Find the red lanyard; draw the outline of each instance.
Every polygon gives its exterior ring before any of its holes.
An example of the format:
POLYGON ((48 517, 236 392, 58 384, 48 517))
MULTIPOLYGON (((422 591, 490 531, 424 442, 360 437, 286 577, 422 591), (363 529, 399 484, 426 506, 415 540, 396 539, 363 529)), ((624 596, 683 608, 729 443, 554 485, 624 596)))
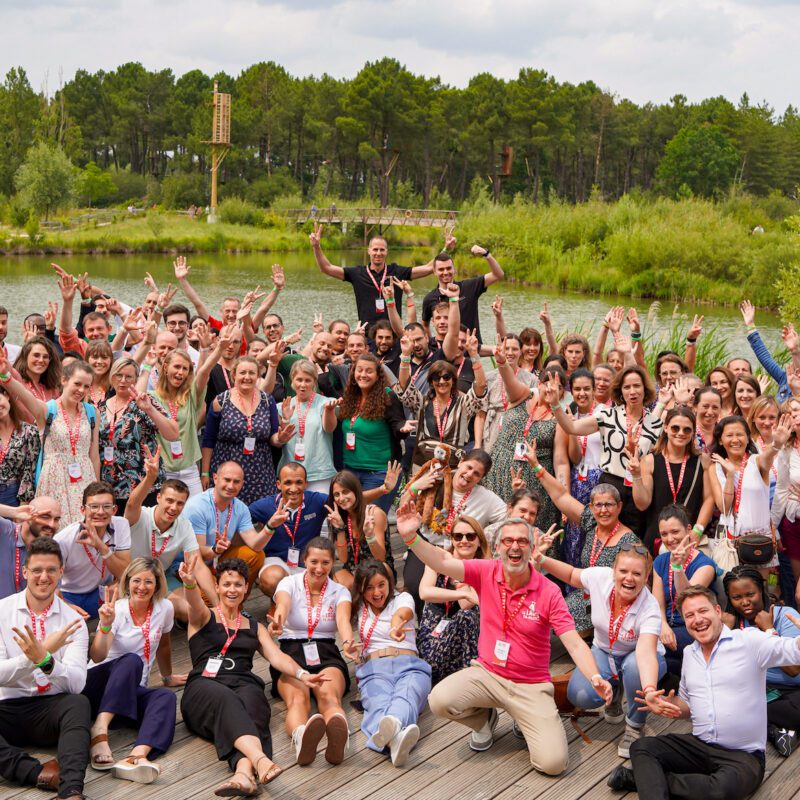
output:
POLYGON ((428 363, 432 355, 433 354, 429 352, 424 361, 420 365, 417 369, 415 373, 411 376, 410 381, 411 383, 415 383, 414 382, 421 371, 428 363))
MULTIPOLYGON (((244 409, 240 409, 246 418, 247 426, 247 430, 248 434, 252 432, 253 423, 252 422, 258 403, 256 402, 252 407, 249 414, 244 409)), ((237 390, 236 390, 240 401, 243 407, 244 405, 244 398, 242 394, 237 390)))
POLYGON ((224 366, 220 365, 226 385, 227 389, 230 390, 231 386, 230 378, 227 370, 224 366))
POLYGON ((60 398, 58 399, 58 406, 61 411, 67 431, 73 457, 77 458, 77 446, 80 435, 80 404, 78 408, 78 413, 76 421, 76 426, 74 430, 71 425, 66 411, 60 398))
POLYGON ((10 447, 13 436, 13 430, 9 437, 8 441, 3 448, 2 440, 0 437, 0 466, 4 461, 7 453, 10 447))
POLYGON ((737 486, 735 490, 734 501, 734 509, 733 507, 734 514, 738 514, 738 512, 740 505, 743 487, 743 481, 749 457, 749 453, 745 453, 742 460, 737 486))
POLYGON ((523 439, 526 439, 534 421, 538 421, 544 418, 548 412, 546 411, 542 411, 542 416, 537 416, 537 411, 539 411, 539 404, 537 399, 533 408, 529 413, 523 431, 523 439))
POLYGON ((501 585, 499 590, 500 592, 501 605, 503 617, 502 627, 504 636, 507 635, 514 620, 525 605, 526 595, 521 598, 518 605, 515 610, 509 614, 507 592, 505 585, 501 585))
MULTIPOLYGON (((766 445, 762 436, 758 436, 758 446, 760 452, 764 452, 766 445)), ((773 464, 771 468, 771 471, 776 481, 778 476, 777 467, 773 460, 773 464)), ((797 448, 799 439, 795 438, 794 447, 797 448)))
MULTIPOLYGON (((446 600, 444 604, 445 606, 445 617, 449 617, 449 610, 452 604, 452 601, 448 601, 446 600)), ((443 589, 448 590, 450 580, 448 576, 443 576, 444 580, 443 581, 443 589)))
POLYGON ((307 610, 308 640, 311 640, 315 629, 321 620, 323 611, 323 601, 328 582, 327 577, 320 591, 317 607, 317 618, 315 623, 312 605, 312 598, 307 573, 304 573, 303 579, 306 596, 307 610))
POLYGON ((609 654, 613 652, 613 647, 619 637, 624 620, 633 604, 629 604, 624 607, 621 614, 615 619, 613 616, 613 612, 615 597, 615 589, 612 589, 609 601, 610 610, 609 615, 609 654))
POLYGON ((227 638, 225 643, 221 649, 219 655, 220 658, 224 657, 230 646, 238 634, 241 625, 242 615, 240 610, 237 615, 236 626, 234 632, 231 634, 221 610, 221 609, 218 605, 215 610, 218 614, 226 633, 227 638))
POLYGON ((178 410, 179 412, 178 406, 176 402, 167 401, 168 406, 171 418, 177 422, 178 420, 178 410))
POLYGON ((452 396, 448 402, 443 414, 440 414, 440 405, 437 397, 433 398, 433 406, 434 414, 440 441, 444 441, 444 431, 447 424, 448 415, 452 402, 452 396))
POLYGON ((473 486, 461 499, 455 508, 453 508, 448 512, 446 524, 446 532, 449 536, 452 527, 453 521, 464 506, 468 500, 474 488, 473 486))
MULTIPOLYGON (((305 434, 307 417, 314 399, 315 393, 312 394, 306 405, 305 413, 301 415, 301 405, 298 399, 296 411, 298 422, 298 428, 300 437, 302 440, 305 434)), ((351 429, 353 423, 351 419, 351 429)))
POLYGON ((209 496, 210 501, 214 515, 215 533, 215 544, 224 538, 227 539, 227 531, 232 517, 233 501, 231 501, 228 507, 226 520, 222 531, 220 531, 219 524, 219 514, 212 492, 209 496))
POLYGON ((90 398, 94 406, 98 407, 100 403, 105 397, 105 391, 101 389, 97 396, 96 394, 94 386, 91 386, 89 390, 90 398))
POLYGON ((82 544, 84 550, 88 559, 94 568, 100 572, 100 580, 102 584, 104 578, 105 570, 105 560, 100 557, 96 561, 94 557, 93 557, 89 548, 86 544, 82 544), (100 561, 100 566, 98 566, 98 561, 100 561))
POLYGON ((14 569, 15 589, 18 593, 20 590, 22 577, 21 570, 21 556, 20 551, 21 549, 17 543, 20 537, 21 525, 15 525, 15 564, 14 569))
POLYGON ((164 552, 169 542, 170 534, 165 534, 165 537, 161 547, 157 552, 156 547, 156 542, 157 528, 153 527, 151 531, 151 552, 153 558, 159 558, 164 552))
POLYGON ((349 512, 348 514, 347 524, 349 544, 354 557, 354 562, 357 566, 359 562, 359 556, 361 543, 359 537, 358 541, 354 541, 352 522, 349 512))
POLYGON ((152 603, 149 603, 144 623, 141 626, 137 623, 133 613, 133 609, 129 607, 130 613, 134 626, 140 627, 141 629, 144 641, 144 660, 145 666, 149 666, 151 650, 151 643, 149 635, 150 631, 152 612, 152 603))
POLYGON ((378 294, 378 298, 381 299, 383 298, 383 293, 382 291, 387 274, 388 265, 384 267, 383 273, 381 277, 380 284, 376 281, 374 276, 373 271, 369 265, 366 268, 367 273, 369 276, 378 294))
MULTIPOLYGON (((304 505, 301 501, 301 504, 296 513, 293 533, 289 528, 289 527, 285 522, 283 525, 292 543, 292 547, 295 547, 295 542, 304 505)), ((349 522, 349 516, 348 518, 348 524, 349 522)))
POLYGON ((29 612, 31 620, 32 630, 35 638, 40 642, 44 640, 46 635, 45 626, 45 619, 52 605, 52 601, 41 614, 37 614, 29 608, 29 612), (37 626, 37 620, 41 629, 41 633, 40 635, 37 626))
POLYGON ((599 557, 606 546, 615 535, 620 527, 621 523, 619 520, 610 533, 605 542, 601 542, 597 534, 597 530, 595 527, 594 538, 591 547, 589 561, 589 566, 594 567, 598 561, 599 557), (595 548, 598 542, 600 546, 597 550, 595 548))
MULTIPOLYGON (((671 611, 670 620, 674 622, 676 605, 676 598, 674 592, 674 572, 670 565, 668 572, 668 595, 671 605, 671 611)), ((687 568, 693 559, 695 554, 695 550, 693 546, 690 550, 684 563, 684 570, 687 568)))
MULTIPOLYGON (((360 413, 360 408, 362 403, 362 399, 359 399, 358 403, 356 407, 353 415, 350 419, 350 432, 354 431, 355 423, 360 413)), ((299 422, 299 416, 298 419, 299 422)))
POLYGON ((46 391, 40 383, 34 383, 30 381, 26 381, 26 385, 33 395, 38 399, 44 402, 46 398, 46 391))
POLYGON ((373 622, 369 630, 365 634, 366 622, 369 610, 368 605, 365 601, 364 603, 362 615, 359 631, 362 644, 362 654, 366 653, 368 646, 377 624, 380 618, 380 614, 376 614, 373 622))
MULTIPOLYGON (((121 429, 119 437, 115 436, 116 425, 119 420, 124 417, 132 405, 132 401, 129 401, 122 409, 118 409, 116 413, 109 417, 110 418, 109 427, 109 439, 112 446, 114 445, 115 441, 119 441, 125 436, 130 425, 130 419, 126 419, 121 429)), ((108 416, 108 406, 106 403, 106 412, 108 416)))
POLYGON ((662 454, 664 459, 668 480, 673 499, 673 503, 677 503, 677 497, 683 483, 688 459, 688 452, 685 452, 682 461, 679 475, 677 489, 675 486, 672 474, 671 465, 666 455, 667 454, 662 454))
MULTIPOLYGON (((586 454, 588 446, 588 442, 589 434, 584 436, 579 436, 578 441, 581 452, 581 462, 585 461, 586 454)), ((590 417, 593 415, 596 405, 593 401, 593 403, 590 410, 587 415, 579 414, 578 418, 584 418, 584 416, 590 417)))

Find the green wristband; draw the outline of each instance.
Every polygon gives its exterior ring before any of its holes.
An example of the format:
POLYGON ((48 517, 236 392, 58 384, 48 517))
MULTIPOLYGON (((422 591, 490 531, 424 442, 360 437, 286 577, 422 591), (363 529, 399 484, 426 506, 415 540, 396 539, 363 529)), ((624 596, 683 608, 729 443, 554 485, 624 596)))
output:
POLYGON ((36 669, 37 668, 41 668, 46 664, 52 659, 52 655, 50 651, 46 651, 46 655, 44 659, 40 662, 34 665, 36 669))
POLYGON ((100 625, 98 627, 101 632, 106 634, 111 632, 111 626, 104 626, 100 625))
POLYGON ((420 540, 420 536, 418 532, 415 537, 410 543, 406 542, 406 546, 409 550, 420 540))

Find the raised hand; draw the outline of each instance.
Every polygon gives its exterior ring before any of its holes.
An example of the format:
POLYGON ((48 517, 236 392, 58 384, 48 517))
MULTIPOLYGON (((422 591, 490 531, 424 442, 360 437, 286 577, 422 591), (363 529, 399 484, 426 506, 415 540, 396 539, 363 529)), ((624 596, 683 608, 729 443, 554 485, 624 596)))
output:
POLYGON ((531 442, 523 442, 525 449, 525 459, 533 470, 537 470, 539 463, 537 455, 537 440, 535 437, 531 442))
POLYGON ((301 327, 296 331, 284 337, 284 342, 289 345, 296 344, 302 338, 303 328, 301 327))
POLYGON ((75 542, 97 549, 101 546, 102 542, 101 538, 93 524, 85 520, 77 536, 75 542))
POLYGON ((666 696, 664 690, 651 690, 645 695, 644 690, 637 690, 636 702, 651 712, 660 716, 676 719, 681 717, 682 713, 680 707, 673 702, 675 697, 675 691, 673 690, 666 696))
POLYGON ((38 329, 34 323, 25 319, 22 326, 23 342, 26 343, 31 339, 36 336, 38 336, 38 329))
POLYGON ((507 364, 507 358, 505 348, 506 339, 498 337, 494 350, 494 355, 495 361, 498 367, 507 364))
POLYGON ((62 628, 47 635, 41 643, 45 651, 49 651, 53 654, 72 642, 72 637, 80 628, 83 623, 82 619, 72 621, 62 628))
POLYGON ((407 632, 412 632, 415 630, 413 626, 405 626, 403 622, 398 625, 394 626, 390 629, 390 637, 397 642, 404 642, 407 632))
POLYGON ((268 363, 276 369, 279 365, 281 360, 288 350, 288 346, 286 342, 281 339, 277 339, 270 349, 266 350, 268 363))
POLYGON ((89 279, 88 272, 84 272, 83 274, 78 276, 76 280, 77 289, 83 299, 88 299, 91 293, 91 284, 89 279))
POLYGON ((324 228, 321 224, 314 223, 314 228, 311 234, 309 234, 309 240, 312 247, 316 248, 320 246, 322 236, 324 228))
POLYGON ((191 267, 187 264, 187 260, 185 256, 178 256, 173 264, 175 277, 178 281, 188 278, 191 267))
POLYGON ((111 586, 107 585, 103 587, 104 595, 104 603, 98 608, 99 624, 104 628, 110 628, 114 622, 115 616, 115 604, 119 587, 117 583, 111 586))
POLYGON ((740 304, 739 308, 746 326, 749 327, 755 325, 755 308, 749 300, 745 299, 740 304))
POLYGON ((196 559, 199 551, 191 551, 193 552, 184 551, 184 560, 180 563, 178 571, 178 576, 183 584, 188 585, 196 585, 196 578, 194 570, 196 565, 196 559))
POLYGON ((660 388, 658 396, 658 402, 662 404, 662 406, 666 406, 674 396, 673 388, 670 384, 666 384, 660 388))
POLYGON ((778 449, 784 447, 787 443, 791 435, 792 431, 791 419, 789 414, 782 414, 778 423, 773 430, 772 446, 778 449))
POLYGON ((58 315, 59 303, 48 300, 48 309, 44 312, 45 326, 47 330, 54 330, 58 315))
POLYGON ((457 244, 457 240, 454 235, 455 227, 449 229, 445 229, 445 249, 450 252, 454 250, 457 244))
POLYGON ((282 525, 288 520, 290 515, 289 510, 285 507, 282 495, 279 498, 278 504, 274 513, 267 522, 267 525, 270 529, 275 530, 281 525, 282 525))
POLYGON ((687 339, 695 340, 698 339, 702 332, 702 326, 704 319, 704 315, 694 315, 692 324, 687 333, 687 339))
POLYGON ((213 337, 206 321, 201 319, 196 319, 194 325, 194 329, 198 344, 201 349, 209 349, 213 343, 213 337))
POLYGON ((400 344, 401 354, 403 357, 407 357, 411 355, 413 348, 411 340, 409 336, 403 335, 400 340, 400 344))
POLYGON ((397 461, 389 461, 387 464, 387 469, 384 484, 385 487, 390 487, 390 491, 396 487, 402 475, 403 471, 401 463, 397 461))
POLYGON ((607 316, 610 331, 614 334, 616 334, 620 331, 622 323, 625 317, 625 310, 623 306, 613 306, 607 316))
POLYGON ((495 317, 498 318, 502 317, 503 311, 503 300, 501 296, 497 295, 491 305, 491 309, 495 317))
POLYGON ((27 625, 22 629, 12 627, 15 642, 25 656, 34 664, 40 663, 46 657, 47 649, 44 644, 38 641, 30 627, 27 625))
POLYGON ((638 447, 635 447, 635 451, 629 456, 628 463, 628 470, 633 478, 641 478, 641 465, 638 447))
POLYGON ((77 287, 73 276, 66 274, 59 278, 58 285, 64 303, 71 303, 73 302, 77 287))
POLYGON ((63 278, 69 274, 62 267, 55 263, 51 263, 50 265, 54 270, 59 278, 63 278))
POLYGON ((770 378, 767 374, 762 374, 757 377, 757 381, 763 395, 767 390, 770 386, 770 378))
POLYGON ((471 247, 470 252, 474 255, 479 257, 483 257, 489 252, 488 248, 476 244, 471 247))
MULTIPOLYGON (((157 302, 157 306, 162 310, 171 304, 173 298, 177 291, 177 286, 173 287, 171 283, 168 283, 167 287, 164 292, 159 295, 157 302)), ((186 267, 187 275, 190 268, 186 267)))
POLYGON ((281 405, 281 418, 284 423, 288 423, 292 416, 293 412, 293 398, 287 396, 282 400, 281 405))
POLYGON ((716 464, 720 465, 727 476, 733 476, 736 472, 736 466, 729 460, 716 453, 711 455, 711 460, 716 464))
POLYGON ((467 333, 466 351, 471 358, 477 358, 479 350, 480 344, 476 334, 476 329, 473 329, 467 333))
POLYGON ((553 406, 559 401, 558 394, 559 387, 556 381, 549 378, 546 380, 539 383, 540 400, 549 406, 553 406))
POLYGON ((688 379, 684 375, 680 375, 675 381, 672 387, 672 393, 677 405, 684 405, 690 403, 692 396, 688 379))
POLYGON ((284 632, 282 616, 276 611, 274 615, 267 614, 266 617, 269 621, 267 627, 267 631, 272 638, 279 638, 284 632))
POLYGON ((551 325, 552 323, 549 313, 546 301, 543 306, 543 310, 539 314, 539 318, 542 323, 546 326, 551 325))
POLYGON ((413 297, 414 293, 409 281, 397 279, 394 275, 391 279, 393 285, 400 288, 401 290, 406 296, 413 297))
POLYGON ((376 521, 375 518, 375 505, 370 505, 366 508, 363 525, 363 534, 366 540, 372 539, 374 534, 376 521))
POLYGON ((109 313, 117 316, 121 316, 122 312, 122 308, 120 303, 118 299, 114 298, 109 298, 106 302, 106 306, 109 313))
POLYGON ((295 435, 296 427, 294 424, 281 424, 276 434, 276 440, 281 445, 287 443, 295 435))
POLYGON ((689 534, 683 538, 676 548, 672 552, 670 556, 670 561, 677 566, 684 566, 689 553, 693 550, 695 540, 693 534, 689 534))
POLYGON ((323 315, 319 312, 314 312, 314 321, 312 326, 312 330, 316 333, 321 333, 325 330, 324 326, 323 315))
POLYGON ((392 285, 388 282, 382 285, 381 289, 384 300, 390 301, 394 299, 394 289, 392 285))
POLYGON ((248 292, 245 296, 242 301, 242 306, 251 306, 258 300, 267 295, 265 292, 260 291, 261 287, 258 284, 255 289, 248 292))
POLYGON ((130 333, 140 330, 144 324, 144 315, 141 307, 137 307, 130 312, 123 322, 123 329, 130 333))
POLYGON ((144 454, 143 463, 147 477, 157 477, 160 466, 160 455, 161 449, 160 445, 157 446, 154 453, 151 453, 147 445, 143 444, 142 447, 144 454))
POLYGON ((276 263, 272 265, 271 269, 273 284, 276 290, 281 291, 285 286, 285 276, 284 271, 281 265, 276 263))
POLYGON ((145 272, 144 282, 150 292, 158 292, 157 285, 150 272, 145 272))
POLYGON ((564 532, 557 529, 557 526, 554 522, 546 532, 537 529, 537 534, 535 540, 535 547, 537 552, 542 556, 546 555, 552 546, 553 542, 564 532))
POLYGON ((614 348, 624 355, 632 353, 633 349, 632 339, 622 334, 621 331, 614 331, 614 348))
POLYGON ((797 369, 790 364, 786 366, 787 380, 791 391, 794 396, 800 395, 800 369, 797 369))
POLYGON ((345 527, 343 519, 335 503, 332 509, 329 505, 324 505, 327 512, 327 520, 330 527, 341 529, 345 527))
POLYGON ((400 505, 397 510, 396 521, 396 527, 398 532, 407 545, 414 540, 418 531, 422 524, 422 519, 413 501, 409 499, 400 505))
POLYGON ((511 483, 512 492, 526 487, 525 481, 522 477, 522 467, 515 468, 512 464, 510 467, 511 483))
POLYGON ((631 307, 627 314, 627 319, 631 332, 640 332, 641 327, 637 312, 635 308, 631 307))

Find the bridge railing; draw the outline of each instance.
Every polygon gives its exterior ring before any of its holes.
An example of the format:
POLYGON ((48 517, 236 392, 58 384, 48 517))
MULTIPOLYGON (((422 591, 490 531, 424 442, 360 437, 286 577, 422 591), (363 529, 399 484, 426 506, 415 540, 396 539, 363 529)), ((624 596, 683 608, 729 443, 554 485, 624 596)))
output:
POLYGON ((392 208, 337 208, 333 206, 323 208, 309 207, 298 209, 288 209, 277 213, 293 223, 302 224, 313 221, 323 224, 352 224, 359 223, 367 225, 400 225, 424 227, 447 227, 456 223, 459 212, 453 210, 392 208))

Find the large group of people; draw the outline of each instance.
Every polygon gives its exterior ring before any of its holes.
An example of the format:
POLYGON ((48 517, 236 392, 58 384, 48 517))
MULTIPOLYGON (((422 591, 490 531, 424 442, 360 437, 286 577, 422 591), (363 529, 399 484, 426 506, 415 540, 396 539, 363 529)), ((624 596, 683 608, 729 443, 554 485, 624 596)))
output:
POLYGON ((423 710, 467 726, 472 751, 490 749, 501 709, 510 716, 535 770, 556 777, 568 767, 567 740, 549 669, 553 634, 574 663, 561 704, 600 711, 608 724, 619 725, 619 764, 608 777, 609 786, 648 797, 746 797, 763 779, 767 744, 787 758, 800 740, 800 588, 800 339, 790 324, 782 332, 791 363, 782 367, 761 339, 749 301, 740 306, 756 365, 748 352, 696 374, 700 317, 688 329, 684 352, 648 353, 636 309, 612 308, 601 321, 594 346, 580 333, 557 335, 547 305, 519 332, 508 331, 500 296, 491 303, 492 336, 479 317, 479 298, 505 274, 487 247, 473 245, 470 256, 487 264, 482 275, 456 280, 452 230, 442 252, 421 266, 391 263, 385 238, 370 240, 367 265, 340 268, 324 255, 320 225, 309 236, 321 274, 352 284, 357 312, 354 324, 313 313, 310 339, 286 331, 278 312, 288 276, 275 264, 271 291, 224 297, 216 317, 191 282, 191 268, 183 256, 174 260, 174 284, 160 290, 148 272, 142 297, 114 298, 91 277, 55 266, 54 295, 39 312, 17 320, 0 304, 0 776, 7 782, 55 791, 62 800, 81 799, 87 766, 122 780, 154 783, 174 736, 178 696, 187 730, 211 743, 232 773, 215 789, 218 796, 251 796, 283 771, 272 759, 271 700, 253 658, 257 652, 268 662, 272 696, 286 703, 285 729, 300 767, 312 764, 324 739, 324 760, 338 766, 352 744, 345 698, 356 684, 366 746, 404 767, 419 738, 423 710), (692 720, 692 734, 647 735, 652 714, 692 720), (186 675, 172 670, 172 633, 185 629, 192 668, 186 675), (108 743, 110 729, 136 730, 130 753, 117 759, 108 743), (418 308, 413 281, 428 276, 438 282, 418 308), (258 620, 247 611, 250 596, 265 596, 268 614, 258 620), (24 749, 53 746, 58 757, 42 764, 24 749))

